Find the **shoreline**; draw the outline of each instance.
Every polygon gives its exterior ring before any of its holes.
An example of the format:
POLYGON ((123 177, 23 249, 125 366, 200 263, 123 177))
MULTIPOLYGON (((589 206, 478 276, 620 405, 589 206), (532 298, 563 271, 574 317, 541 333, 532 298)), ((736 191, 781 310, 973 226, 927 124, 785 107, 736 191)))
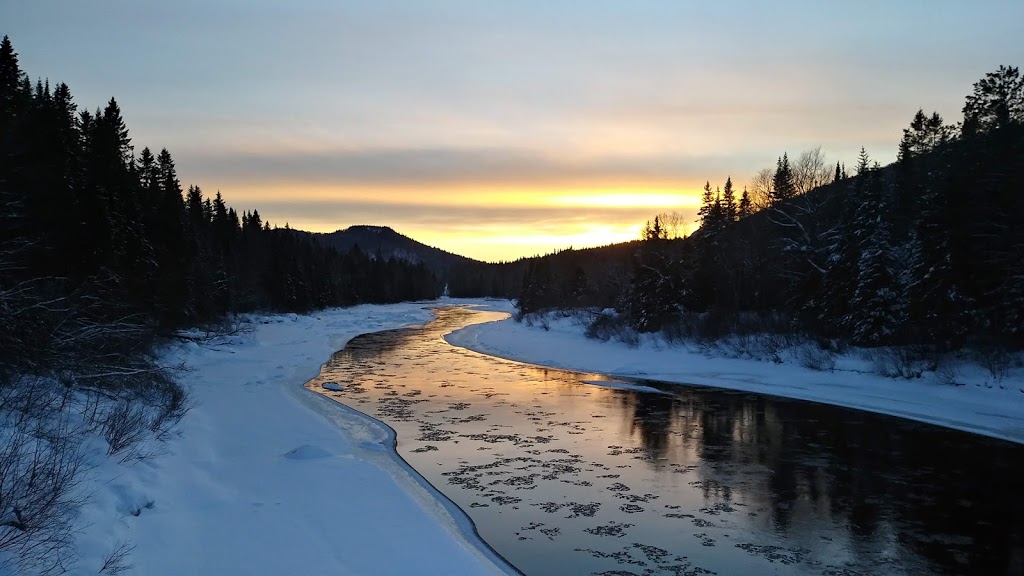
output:
MULTIPOLYGON (((354 408, 340 402, 314 389, 306 387, 308 380, 294 390, 298 401, 306 403, 315 411, 322 411, 324 416, 346 433, 350 433, 352 423, 356 420, 361 420, 376 428, 385 436, 379 440, 379 445, 387 448, 384 452, 366 449, 365 442, 360 446, 365 449, 360 456, 366 461, 377 461, 382 454, 389 463, 398 467, 405 476, 402 480, 391 474, 397 481, 406 480, 413 485, 402 484, 407 491, 420 490, 425 492, 426 503, 434 502, 442 507, 443 513, 449 516, 453 526, 451 528, 485 557, 507 573, 516 576, 525 575, 481 537, 475 523, 466 511, 459 506, 425 478, 401 456, 397 449, 398 439, 396 431, 386 423, 354 408), (339 420, 331 417, 330 411, 337 411, 339 420)), ((446 523, 445 518, 439 517, 439 523, 446 523)), ((396 329, 415 327, 417 325, 408 325, 396 329)))
POLYGON ((129 562, 141 572, 158 576, 182 574, 399 574, 499 575, 520 574, 482 540, 460 510, 416 479, 417 473, 393 455, 393 437, 381 424, 303 388, 318 373, 325 360, 359 334, 423 324, 433 318, 433 301, 324 310, 307 314, 248 315, 240 318, 247 330, 201 342, 171 343, 161 353, 163 363, 187 367, 181 379, 190 388, 194 405, 170 440, 157 446, 161 454, 128 463, 103 456, 83 487, 91 496, 78 511, 73 573, 96 573, 115 548, 130 551, 129 562))
MULTIPOLYGON (((542 367, 669 384, 746 392, 865 411, 961 431, 1017 444, 1024 444, 1024 394, 1016 390, 1024 384, 1014 377, 1006 381, 1011 390, 996 390, 979 386, 950 386, 928 378, 896 379, 852 370, 816 371, 789 363, 773 364, 763 361, 701 354, 676 345, 642 343, 640 347, 630 347, 620 342, 587 339, 579 328, 564 322, 546 329, 531 327, 507 318, 476 324, 445 334, 444 339, 451 345, 498 358, 542 367)), ((466 301, 472 309, 511 313, 509 303, 466 301)))

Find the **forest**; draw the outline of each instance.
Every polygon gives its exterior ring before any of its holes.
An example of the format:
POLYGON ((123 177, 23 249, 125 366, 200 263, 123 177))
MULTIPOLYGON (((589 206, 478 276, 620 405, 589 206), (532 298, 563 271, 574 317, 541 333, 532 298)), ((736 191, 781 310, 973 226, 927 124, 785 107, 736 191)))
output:
POLYGON ((194 184, 183 190, 171 155, 165 148, 154 154, 147 146, 137 153, 114 97, 101 109, 79 111, 67 85, 32 80, 20 67, 9 37, 0 45, 0 183, 0 259, 3 324, 9 328, 0 338, 0 360, 13 367, 28 347, 45 347, 46 326, 66 323, 68 315, 90 314, 98 321, 130 318, 156 333, 214 321, 229 313, 257 310, 306 311, 321 307, 432 298, 440 294, 440 283, 426 268, 395 260, 383 261, 354 247, 343 254, 324 247, 309 236, 265 223, 257 210, 240 213, 226 204, 219 191, 211 196, 194 184))
POLYGON ((730 334, 765 332, 799 334, 816 341, 825 349, 851 344, 867 347, 908 346, 923 352, 942 352, 969 347, 1019 349, 1024 342, 1024 229, 1018 221, 1024 214, 1024 82, 1017 68, 1003 66, 978 81, 964 101, 962 122, 949 124, 937 113, 916 112, 903 133, 895 163, 882 167, 862 148, 855 167, 827 163, 819 148, 793 158, 784 153, 773 167, 762 170, 740 194, 729 178, 720 189, 705 185, 698 229, 688 237, 678 237, 679 214, 662 213, 646 224, 641 239, 634 244, 562 252, 493 269, 494 282, 521 274, 516 295, 521 316, 549 309, 594 309, 588 333, 601 339, 616 336, 625 327, 637 332, 660 332, 671 338, 717 339, 730 334))
POLYGON ((308 311, 322 307, 436 298, 444 286, 426 267, 364 253, 357 245, 342 253, 324 246, 309 234, 272 226, 255 210, 240 213, 227 205, 219 192, 209 195, 193 184, 184 191, 169 151, 135 150, 116 99, 93 111, 78 108, 67 85, 29 79, 8 36, 0 44, 0 410, 0 551, 13 552, 23 567, 59 572, 69 543, 74 489, 85 465, 83 443, 94 434, 106 439, 110 456, 127 459, 147 457, 146 441, 169 435, 191 404, 180 373, 155 359, 155 345, 164 338, 189 338, 187 329, 202 326, 207 334, 231 332, 230 313, 253 311, 308 311))

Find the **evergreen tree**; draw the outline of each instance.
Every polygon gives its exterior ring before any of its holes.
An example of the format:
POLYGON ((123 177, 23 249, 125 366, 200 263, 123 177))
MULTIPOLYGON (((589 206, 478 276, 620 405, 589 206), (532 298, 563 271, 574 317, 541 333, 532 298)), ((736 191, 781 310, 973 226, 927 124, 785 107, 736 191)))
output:
POLYGON ((645 227, 641 244, 635 255, 633 270, 629 286, 618 307, 627 315, 632 326, 640 332, 651 332, 659 330, 679 317, 683 310, 683 304, 689 296, 689 291, 685 285, 680 264, 673 256, 670 247, 670 243, 656 216, 653 226, 649 221, 645 227))
POLYGON ((851 315, 850 324, 854 341, 864 345, 881 345, 893 343, 905 315, 893 259, 886 203, 880 171, 877 166, 861 176, 867 178, 866 194, 856 213, 857 228, 861 235, 857 282, 851 303, 851 315))
POLYGON ((551 306, 552 280, 549 260, 541 258, 530 262, 522 282, 522 290, 517 301, 517 306, 521 314, 526 314, 538 311, 551 306))
POLYGON ((996 72, 987 73, 985 77, 974 84, 974 93, 968 96, 963 109, 964 121, 962 127, 963 135, 970 136, 990 132, 1014 123, 1024 122, 1024 79, 1020 75, 1017 67, 1000 66, 996 72))
POLYGON ((741 220, 749 216, 753 213, 752 204, 747 189, 744 188, 738 205, 737 214, 737 218, 741 220))
POLYGON ((28 105, 29 95, 24 88, 24 82, 27 78, 20 68, 18 57, 8 36, 5 35, 0 45, 0 126, 7 128, 14 116, 23 110, 28 105))
POLYGON ((194 230, 197 232, 204 229, 204 224, 206 220, 204 209, 204 201, 202 192, 199 186, 191 185, 186 195, 186 200, 185 204, 187 213, 194 230))
POLYGON ((713 219, 714 199, 709 181, 707 181, 703 189, 702 199, 702 203, 701 207, 698 211, 699 222, 702 229, 710 229, 710 223, 713 219))
POLYGON ((919 109, 915 115, 909 127, 903 130, 903 137, 900 144, 897 158, 901 162, 907 163, 915 156, 926 154, 949 142, 952 137, 952 129, 946 126, 941 116, 936 111, 929 117, 924 114, 923 110, 919 109))
POLYGON ((870 158, 864 147, 863 146, 860 150, 858 157, 858 163, 856 169, 856 174, 859 176, 867 174, 871 167, 870 158))
POLYGON ((731 177, 728 177, 723 190, 723 198, 724 220, 728 223, 736 222, 738 213, 731 177))
POLYGON ((796 189, 793 172, 788 159, 788 154, 784 153, 783 157, 779 158, 773 179, 772 194, 770 200, 772 204, 789 201, 796 195, 796 189))

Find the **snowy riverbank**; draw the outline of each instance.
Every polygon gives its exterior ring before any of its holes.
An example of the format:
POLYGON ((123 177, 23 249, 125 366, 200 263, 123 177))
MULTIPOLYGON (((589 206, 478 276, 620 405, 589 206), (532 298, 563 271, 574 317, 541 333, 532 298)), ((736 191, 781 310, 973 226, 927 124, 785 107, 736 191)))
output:
MULTIPOLYGON (((571 318, 548 317, 545 327, 516 322, 510 319, 471 326, 448 335, 446 339, 452 344, 499 357, 545 366, 620 376, 716 387, 826 403, 908 418, 1024 444, 1024 368, 1008 368, 997 382, 980 366, 965 361, 955 368, 959 387, 943 383, 938 375, 926 371, 920 379, 886 378, 873 373, 871 363, 853 352, 836 358, 834 371, 819 371, 806 368, 794 357, 785 358, 782 364, 750 359, 722 357, 717 351, 664 343, 656 337, 644 336, 635 348, 618 341, 604 342, 585 338, 583 327, 571 318)), ((511 302, 488 302, 482 309, 513 313, 511 302)))
POLYGON ((433 317, 423 303, 323 311, 308 315, 252 316, 249 331, 203 343, 178 345, 166 352, 167 363, 184 363, 190 370, 184 377, 196 405, 180 424, 180 436, 163 445, 164 455, 124 465, 99 456, 86 484, 87 500, 79 516, 78 560, 71 573, 97 574, 107 553, 126 543, 133 572, 150 575, 207 574, 499 574, 511 571, 475 537, 468 519, 428 487, 391 451, 389 430, 363 416, 303 389, 302 384, 316 375, 322 362, 352 337, 362 333, 425 322, 433 317))
MULTIPOLYGON (((70 573, 97 574, 106 556, 123 545, 130 553, 124 563, 145 574, 498 574, 515 572, 475 536, 468 518, 406 466, 393 452, 391 431, 375 421, 301 388, 329 356, 357 334, 426 322, 432 318, 428 302, 324 311, 308 315, 251 316, 247 331, 201 343, 176 344, 164 352, 167 363, 183 363, 190 371, 183 376, 197 406, 182 421, 179 435, 159 447, 166 453, 126 464, 104 456, 102 446, 97 446, 78 519, 77 560, 70 573)), ((835 404, 905 417, 1024 443, 1024 394, 1020 368, 1012 370, 997 386, 987 387, 984 375, 967 365, 959 367, 965 386, 942 385, 933 373, 913 380, 887 378, 863 372, 866 362, 852 356, 838 358, 835 372, 813 371, 792 360, 783 364, 719 357, 645 338, 636 346, 585 339, 582 327, 570 319, 550 319, 547 329, 506 320, 471 326, 446 336, 451 343, 489 354, 540 365, 639 378, 712 386, 835 404)), ((510 302, 442 301, 512 312, 510 302)))

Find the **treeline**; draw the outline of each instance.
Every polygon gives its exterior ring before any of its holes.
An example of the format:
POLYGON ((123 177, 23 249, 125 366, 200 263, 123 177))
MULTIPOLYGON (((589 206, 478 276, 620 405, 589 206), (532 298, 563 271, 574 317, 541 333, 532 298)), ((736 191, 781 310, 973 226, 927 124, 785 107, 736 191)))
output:
POLYGON ((103 109, 78 111, 66 84, 32 83, 21 69, 10 41, 5 37, 0 52, 0 197, 3 219, 0 241, 6 266, 3 281, 7 286, 30 279, 51 298, 75 293, 87 286, 102 286, 106 296, 168 328, 202 323, 231 312, 261 309, 302 311, 325 306, 431 298, 439 294, 438 282, 423 268, 396 261, 381 262, 355 248, 344 254, 325 248, 307 235, 269 226, 256 211, 240 213, 226 205, 219 192, 211 197, 192 185, 184 195, 171 154, 165 149, 154 155, 147 147, 136 155, 118 105, 113 97, 103 109))
POLYGON ((522 314, 547 308, 614 304, 620 320, 639 332, 659 331, 711 338, 757 328, 805 333, 827 346, 838 341, 867 346, 922 344, 934 350, 956 349, 967 344, 1019 347, 1024 344, 1024 208, 1024 81, 1015 67, 1001 67, 975 84, 963 107, 964 121, 950 126, 936 113, 918 112, 904 131, 896 163, 882 168, 863 150, 850 175, 843 164, 827 165, 817 149, 792 161, 784 154, 773 169, 762 171, 742 194, 734 193, 731 178, 719 192, 706 185, 698 230, 686 239, 673 238, 662 214, 648 224, 630 265, 627 281, 619 284, 616 258, 601 276, 583 275, 556 254, 531 263, 518 298, 522 314))
MULTIPOLYGON (((225 203, 219 192, 211 197, 195 185, 183 192, 170 152, 135 151, 118 105, 113 98, 101 109, 79 111, 66 84, 32 83, 20 66, 11 42, 6 36, 0 44, 0 571, 59 573, 71 566, 79 481, 97 436, 106 441, 108 455, 126 461, 149 456, 151 443, 167 437, 191 404, 176 374, 153 356, 155 341, 184 327, 217 323, 229 313, 254 310, 303 311, 326 306, 432 298, 441 292, 439 281, 424 267, 365 254, 357 246, 343 253, 322 246, 311 234, 269 226, 256 211, 239 213, 225 203)), ((100 572, 122 571, 127 546, 112 551, 100 572)))

